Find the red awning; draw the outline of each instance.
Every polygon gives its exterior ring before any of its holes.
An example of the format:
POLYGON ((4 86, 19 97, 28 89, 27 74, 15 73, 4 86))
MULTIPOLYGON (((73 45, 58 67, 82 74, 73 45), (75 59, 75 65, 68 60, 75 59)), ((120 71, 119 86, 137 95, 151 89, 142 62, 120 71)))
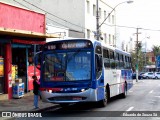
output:
POLYGON ((46 43, 45 41, 35 41, 23 40, 14 39, 11 41, 15 43, 28 44, 39 44, 40 45, 41 44, 42 45, 46 43))

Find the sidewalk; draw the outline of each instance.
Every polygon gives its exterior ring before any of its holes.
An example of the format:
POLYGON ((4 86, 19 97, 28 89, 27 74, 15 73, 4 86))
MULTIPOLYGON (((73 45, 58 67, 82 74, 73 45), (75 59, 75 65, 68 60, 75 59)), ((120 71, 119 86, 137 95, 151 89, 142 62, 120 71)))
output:
POLYGON ((0 111, 29 111, 27 112, 31 111, 29 112, 36 111, 40 111, 46 109, 52 108, 53 107, 57 105, 55 104, 50 103, 46 103, 42 102, 39 98, 39 104, 38 102, 39 106, 39 109, 33 109, 34 107, 33 105, 34 97, 32 92, 30 92, 26 94, 25 93, 24 97, 20 98, 15 98, 8 100, 0 100, 0 111))

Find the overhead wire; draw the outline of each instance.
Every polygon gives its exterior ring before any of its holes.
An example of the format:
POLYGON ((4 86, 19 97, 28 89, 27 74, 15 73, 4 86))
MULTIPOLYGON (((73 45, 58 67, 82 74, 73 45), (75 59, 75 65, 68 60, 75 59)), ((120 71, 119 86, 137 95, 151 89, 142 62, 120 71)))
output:
MULTIPOLYGON (((41 8, 36 6, 36 5, 33 4, 28 2, 29 1, 23 0, 25 2, 31 5, 44 12, 46 13, 44 14, 50 14, 50 15, 62 20, 65 22, 69 23, 73 25, 83 29, 88 30, 87 28, 77 25, 68 21, 53 14, 41 8)), ((63 24, 56 21, 48 17, 46 17, 47 19, 62 26, 70 29, 70 31, 74 31, 79 32, 81 31, 78 31, 68 27, 69 26, 63 25, 63 24)), ((19 2, 15 0, 12 0, 23 6, 30 10, 32 10, 30 8, 19 2)), ((90 28, 90 33, 93 33, 94 30, 91 30, 90 28)), ((85 31, 82 30, 81 32, 83 33, 85 31)))
POLYGON ((36 8, 37 8, 43 11, 48 14, 50 14, 50 15, 55 17, 65 22, 73 25, 81 28, 85 28, 83 27, 68 21, 53 14, 35 5, 25 0, 22 0, 25 2, 35 7, 36 8))
MULTIPOLYGON (((40 10, 41 10, 46 13, 51 15, 52 16, 53 16, 63 21, 78 27, 81 28, 86 29, 84 30, 89 30, 87 28, 80 26, 68 21, 53 14, 35 5, 25 0, 22 0, 25 2, 39 9, 40 10)), ((128 28, 137 29, 137 27, 124 26, 120 25, 111 25, 104 23, 105 25, 113 27, 113 26, 120 27, 128 28)), ((68 28, 72 30, 72 29, 65 25, 63 25, 63 24, 56 21, 50 18, 46 17, 47 19, 51 21, 64 27, 68 28)), ((25 7, 30 10, 32 10, 30 8, 19 2, 15 0, 12 0, 19 4, 25 7)), ((139 28, 143 30, 154 31, 160 31, 160 30, 149 29, 145 28, 139 28)), ((92 33, 96 30, 91 30, 90 28, 90 33, 92 33)), ((78 30, 74 30, 72 31, 76 31, 78 30)))

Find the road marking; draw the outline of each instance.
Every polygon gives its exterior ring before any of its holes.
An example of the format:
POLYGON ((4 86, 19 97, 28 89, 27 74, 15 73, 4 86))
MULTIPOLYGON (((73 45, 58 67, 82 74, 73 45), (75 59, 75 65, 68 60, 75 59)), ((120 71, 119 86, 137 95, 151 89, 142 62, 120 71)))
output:
POLYGON ((153 93, 153 91, 152 89, 149 93, 151 93, 149 94, 153 93))
POLYGON ((132 91, 128 90, 130 91, 128 92, 134 92, 132 91))
POLYGON ((156 97, 160 98, 160 96, 153 96, 156 97))
POLYGON ((131 111, 134 107, 133 106, 128 109, 125 111, 131 111))

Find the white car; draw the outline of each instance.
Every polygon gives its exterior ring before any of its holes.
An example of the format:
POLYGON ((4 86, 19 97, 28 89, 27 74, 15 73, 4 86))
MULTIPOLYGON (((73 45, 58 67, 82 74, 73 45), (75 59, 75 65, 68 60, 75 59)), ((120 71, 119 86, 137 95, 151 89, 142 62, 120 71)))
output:
POLYGON ((159 79, 160 77, 160 72, 155 72, 152 78, 155 79, 159 79))
POLYGON ((141 76, 145 79, 149 79, 154 77, 154 73, 152 72, 147 72, 145 73, 141 76))

